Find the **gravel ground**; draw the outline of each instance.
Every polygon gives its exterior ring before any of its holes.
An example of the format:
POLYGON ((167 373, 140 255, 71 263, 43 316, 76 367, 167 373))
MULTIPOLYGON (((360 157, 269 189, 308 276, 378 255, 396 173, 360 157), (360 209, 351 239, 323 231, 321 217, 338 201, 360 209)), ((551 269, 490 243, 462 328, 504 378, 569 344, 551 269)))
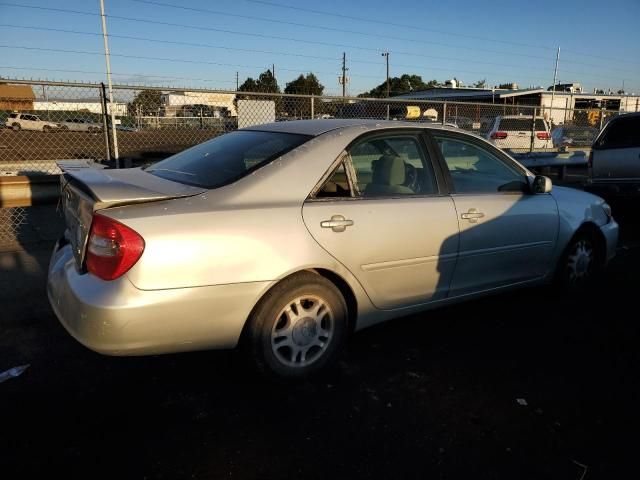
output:
POLYGON ((597 290, 590 294, 566 299, 547 288, 521 290, 394 321, 355 334, 340 365, 320 378, 298 384, 268 383, 252 374, 237 352, 207 352, 140 358, 103 357, 82 347, 63 330, 48 307, 43 286, 50 247, 47 241, 28 246, 25 251, 0 253, 0 371, 29 362, 31 366, 23 375, 0 384, 0 469, 3 478, 91 478, 216 479, 315 478, 552 479, 635 478, 639 418, 640 330, 636 314, 640 261, 640 226, 631 212, 619 215, 623 234, 620 251, 597 290))

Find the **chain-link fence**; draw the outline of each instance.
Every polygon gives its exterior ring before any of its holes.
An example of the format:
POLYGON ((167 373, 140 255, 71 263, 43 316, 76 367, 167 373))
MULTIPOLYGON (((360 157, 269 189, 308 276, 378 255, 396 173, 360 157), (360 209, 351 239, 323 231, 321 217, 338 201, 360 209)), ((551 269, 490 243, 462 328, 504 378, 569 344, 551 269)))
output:
MULTIPOLYGON (((517 104, 513 97, 489 103, 476 103, 394 98, 380 99, 241 92, 121 85, 114 85, 112 104, 103 84, 5 80, 0 85, 0 126, 0 162, 0 175, 59 174, 56 161, 68 159, 88 159, 114 166, 114 158, 120 158, 120 166, 147 165, 228 131, 265 123, 301 119, 351 118, 384 119, 439 124, 472 132, 515 154, 527 152, 556 152, 569 149, 588 149, 606 122, 620 112, 597 109, 553 108, 533 105, 530 97, 517 104)), ((13 236, 24 222, 19 209, 3 209, 0 204, 0 238, 13 236)))
POLYGON ((13 208, 0 208, 0 246, 19 243, 20 231, 23 226, 26 222, 26 209, 22 207, 15 207, 13 208))
POLYGON ((562 108, 551 109, 537 106, 509 103, 469 103, 419 100, 299 96, 293 95, 127 86, 114 85, 114 103, 109 104, 103 84, 91 84, 17 81, 0 87, 0 120, 6 128, 0 129, 0 174, 58 173, 55 162, 62 159, 90 159, 111 162, 117 154, 120 159, 136 164, 153 162, 228 131, 262 123, 313 118, 366 118, 438 123, 473 132, 490 140, 500 147, 516 152, 556 150, 560 148, 588 147, 607 120, 618 112, 595 109, 586 110, 562 108))

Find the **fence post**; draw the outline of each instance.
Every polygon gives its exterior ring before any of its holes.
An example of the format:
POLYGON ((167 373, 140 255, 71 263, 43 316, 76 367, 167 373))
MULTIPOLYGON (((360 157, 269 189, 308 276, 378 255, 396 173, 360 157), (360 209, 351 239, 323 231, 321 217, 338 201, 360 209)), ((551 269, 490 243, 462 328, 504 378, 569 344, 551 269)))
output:
POLYGON ((311 113, 311 119, 315 118, 315 96, 313 95, 312 94, 310 99, 311 113))
POLYGON ((599 129, 600 131, 603 129, 605 109, 603 108, 601 108, 599 125, 599 129))
POLYGON ((442 121, 442 125, 445 125, 446 121, 447 113, 447 104, 448 103, 444 102, 443 107, 442 121))
POLYGON ((530 153, 533 152, 534 148, 535 139, 536 133, 536 127, 535 129, 536 124, 536 120, 537 108, 534 107, 533 110, 532 120, 531 135, 530 149, 530 153))
POLYGON ((111 160, 111 148, 109 131, 107 118, 108 118, 106 98, 105 87, 104 83, 101 83, 101 87, 99 90, 101 105, 102 113, 103 127, 105 142, 105 146, 106 160, 109 161, 111 160))

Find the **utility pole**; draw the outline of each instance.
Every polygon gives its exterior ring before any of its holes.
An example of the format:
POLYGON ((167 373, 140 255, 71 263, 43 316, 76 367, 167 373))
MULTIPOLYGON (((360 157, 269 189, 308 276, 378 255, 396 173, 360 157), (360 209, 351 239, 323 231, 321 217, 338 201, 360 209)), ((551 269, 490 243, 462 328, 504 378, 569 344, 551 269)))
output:
POLYGON ((272 64, 272 75, 274 79, 275 81, 276 79, 275 68, 275 64, 272 64))
POLYGON ((108 44, 108 39, 104 4, 104 0, 100 0, 100 4, 102 27, 105 53, 107 78, 108 82, 111 123, 113 143, 113 151, 116 168, 119 168, 119 156, 117 139, 115 123, 115 119, 112 84, 110 62, 110 56, 108 44))
POLYGON ((239 73, 237 70, 236 75, 236 91, 240 90, 239 89, 239 73))
POLYGON ((560 48, 558 45, 557 52, 556 61, 555 65, 552 90, 551 106, 549 118, 549 125, 551 129, 553 126, 552 115, 553 117, 554 99, 555 95, 556 83, 558 67, 560 52, 560 48))
POLYGON ((342 82, 341 80, 342 86, 342 94, 343 98, 345 97, 346 89, 346 71, 348 70, 346 67, 346 54, 347 53, 343 52, 342 69, 342 82))
POLYGON ((381 54, 384 57, 386 57, 386 87, 387 99, 390 95, 389 72, 389 53, 388 51, 381 54))

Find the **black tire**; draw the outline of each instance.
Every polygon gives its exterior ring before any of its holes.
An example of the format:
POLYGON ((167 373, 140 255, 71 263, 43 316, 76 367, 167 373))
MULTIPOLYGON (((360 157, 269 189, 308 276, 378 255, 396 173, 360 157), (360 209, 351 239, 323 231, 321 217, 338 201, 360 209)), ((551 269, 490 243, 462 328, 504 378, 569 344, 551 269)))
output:
POLYGON ((564 292, 572 294, 584 292, 592 287, 599 277, 602 272, 603 263, 602 256, 600 252, 599 244, 594 235, 588 232, 578 232, 569 243, 557 266, 556 275, 556 283, 564 292))
POLYGON ((51 127, 47 125, 43 126, 43 132, 47 132, 47 133, 51 131, 51 127))
POLYGON ((302 272, 285 279, 270 290, 261 300, 252 313, 246 334, 246 346, 255 366, 259 372, 269 377, 284 379, 296 379, 312 375, 328 367, 336 361, 342 352, 347 334, 347 323, 348 319, 346 302, 337 287, 322 276, 308 272, 302 272))
POLYGON ((21 128, 20 124, 16 123, 13 123, 12 126, 13 131, 20 131, 21 129, 21 128))

